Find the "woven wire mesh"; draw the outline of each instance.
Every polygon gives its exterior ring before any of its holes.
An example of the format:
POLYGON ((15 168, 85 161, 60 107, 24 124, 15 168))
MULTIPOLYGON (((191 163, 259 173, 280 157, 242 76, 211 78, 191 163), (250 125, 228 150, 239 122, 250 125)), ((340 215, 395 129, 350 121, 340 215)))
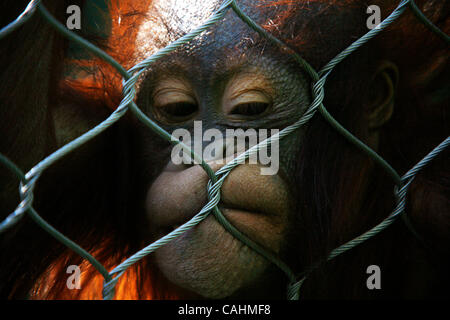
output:
POLYGON ((363 234, 331 251, 326 260, 330 260, 362 243, 388 227, 404 211, 408 189, 418 172, 430 162, 450 144, 449 136, 405 174, 401 177, 383 158, 344 128, 329 114, 324 105, 324 88, 327 78, 337 65, 393 22, 410 6, 417 18, 446 42, 450 43, 449 37, 430 22, 419 10, 413 1, 401 0, 393 12, 375 28, 368 32, 335 57, 318 72, 297 54, 292 52, 294 58, 310 77, 313 83, 312 90, 312 103, 296 122, 249 149, 229 162, 215 173, 197 154, 186 145, 176 139, 145 115, 134 102, 136 94, 135 86, 138 79, 145 70, 160 59, 189 42, 222 19, 230 9, 251 28, 270 41, 279 46, 286 47, 283 43, 258 25, 242 11, 235 0, 225 0, 220 7, 204 24, 173 42, 127 71, 121 65, 100 49, 68 30, 55 19, 38 0, 33 0, 16 20, 0 30, 0 39, 12 32, 29 19, 38 10, 50 24, 66 37, 84 47, 113 66, 123 76, 123 99, 115 111, 105 120, 95 127, 47 157, 25 174, 13 163, 0 153, 0 162, 13 172, 21 182, 19 190, 21 201, 13 213, 0 223, 0 233, 14 226, 25 214, 29 214, 34 221, 55 238, 90 262, 104 276, 103 299, 113 299, 116 283, 128 268, 165 244, 173 240, 205 219, 212 212, 219 222, 235 237, 276 265, 285 273, 289 280, 287 297, 294 300, 298 299, 301 286, 309 274, 318 264, 314 265, 299 275, 295 274, 285 263, 247 237, 229 223, 218 208, 221 186, 231 171, 261 149, 287 136, 308 122, 318 111, 334 128, 378 164, 391 176, 395 183, 396 206, 390 215, 377 225, 363 234), (168 234, 139 251, 109 271, 90 254, 50 225, 33 209, 33 193, 36 182, 44 171, 57 161, 104 131, 124 116, 129 109, 141 122, 160 136, 173 144, 180 144, 203 168, 210 178, 207 185, 208 195, 208 202, 194 217, 168 234))

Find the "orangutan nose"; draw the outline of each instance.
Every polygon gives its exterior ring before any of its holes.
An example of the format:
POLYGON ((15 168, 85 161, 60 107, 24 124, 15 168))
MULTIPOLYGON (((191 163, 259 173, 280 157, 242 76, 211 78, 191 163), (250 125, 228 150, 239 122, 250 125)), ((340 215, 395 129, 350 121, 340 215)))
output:
MULTIPOLYGON (((146 204, 147 214, 152 226, 170 229, 175 226, 185 223, 201 210, 208 202, 207 184, 210 177, 200 165, 193 165, 190 156, 186 153, 183 158, 184 162, 176 164, 171 160, 154 182, 147 194, 146 204)), ((288 189, 281 177, 277 175, 269 176, 261 175, 261 164, 242 164, 232 170, 224 182, 221 191, 221 205, 230 208, 244 210, 258 214, 274 214, 279 215, 288 211, 287 207, 289 202, 288 189)), ((216 140, 216 154, 205 153, 205 161, 214 173, 238 155, 244 152, 246 148, 235 148, 233 136, 230 139, 216 140)))

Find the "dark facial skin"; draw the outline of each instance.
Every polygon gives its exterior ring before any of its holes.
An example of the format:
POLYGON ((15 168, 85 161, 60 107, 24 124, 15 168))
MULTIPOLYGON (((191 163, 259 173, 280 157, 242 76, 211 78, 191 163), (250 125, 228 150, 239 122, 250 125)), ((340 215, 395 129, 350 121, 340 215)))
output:
MULTIPOLYGON (((192 130, 193 121, 202 121, 204 129, 216 128, 223 132, 228 128, 281 129, 307 108, 308 94, 305 82, 300 73, 289 72, 286 65, 272 58, 274 55, 267 50, 255 60, 256 54, 262 52, 263 46, 255 46, 251 52, 236 51, 232 56, 223 48, 236 46, 235 42, 231 41, 225 46, 210 43, 204 50, 217 53, 209 56, 193 54, 186 57, 183 53, 173 55, 170 62, 165 63, 152 70, 144 82, 153 84, 150 89, 143 87, 144 97, 140 96, 138 101, 142 103, 143 109, 169 132, 181 126, 192 130), (255 114, 249 111, 248 104, 262 105, 255 114), (181 108, 190 108, 193 113, 186 115, 181 108), (178 103, 178 109, 169 109, 173 103, 178 103), (178 121, 179 114, 183 115, 184 120, 178 121)), ((197 227, 155 252, 157 264, 169 280, 208 298, 221 298, 233 296, 239 289, 254 285, 271 269, 270 263, 229 234, 211 215, 197 227)), ((288 224, 292 196, 289 190, 290 181, 285 178, 289 163, 285 156, 282 160, 282 170, 276 176, 261 176, 259 165, 243 165, 233 171, 224 183, 220 208, 233 225, 269 250, 278 254, 283 244, 288 224)), ((177 166, 169 163, 149 189, 146 201, 146 211, 155 239, 162 236, 176 226, 185 223, 207 203, 206 188, 208 177, 200 166, 177 166)), ((210 160, 209 164, 215 171, 222 166, 210 160)), ((297 138, 298 134, 284 140, 282 146, 297 138)), ((282 155, 288 155, 283 146, 282 155)))
MULTIPOLYGON (((216 27, 206 36, 194 41, 161 61, 150 70, 141 84, 137 103, 147 114, 169 132, 181 127, 193 131, 193 121, 202 121, 203 129, 216 128, 223 132, 228 128, 275 128, 280 130, 298 120, 310 103, 309 79, 291 57, 257 35, 231 12, 226 18, 227 22, 216 27), (252 110, 247 106, 257 104, 258 108, 252 110)), ((274 297, 273 283, 264 279, 273 271, 273 266, 264 258, 247 247, 225 230, 211 215, 199 225, 155 252, 157 265, 169 281, 207 298, 238 297, 249 288, 254 288, 252 295, 269 296, 274 297)), ((291 174, 306 126, 282 140, 280 147, 280 170, 276 176, 260 176, 259 165, 242 165, 232 171, 222 187, 222 201, 219 207, 227 219, 242 232, 265 248, 280 256, 288 235, 296 199, 293 193, 296 188, 291 174)), ((152 240, 156 240, 190 219, 207 203, 206 185, 209 178, 200 166, 175 165, 166 157, 160 173, 149 187, 145 202, 145 209, 151 230, 152 240)), ((156 137, 144 128, 138 132, 144 139, 143 150, 155 144, 156 137)), ((164 143, 157 147, 162 154, 170 154, 171 147, 164 143)), ((215 171, 222 166, 211 160, 207 162, 215 171)), ((280 283, 280 277, 272 274, 271 281, 280 283)))

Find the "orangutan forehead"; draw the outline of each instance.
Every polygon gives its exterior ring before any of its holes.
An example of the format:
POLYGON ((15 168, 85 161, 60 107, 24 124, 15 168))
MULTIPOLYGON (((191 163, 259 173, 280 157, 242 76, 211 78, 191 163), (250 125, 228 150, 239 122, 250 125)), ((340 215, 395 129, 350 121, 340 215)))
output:
POLYGON ((150 56, 185 34, 202 25, 220 6, 221 0, 155 0, 150 2, 145 20, 140 26, 136 39, 136 54, 135 59, 139 60, 150 56))
MULTIPOLYGON (((154 0, 148 1, 148 5, 145 11, 145 17, 139 25, 135 41, 134 61, 140 61, 150 56, 179 38, 205 23, 210 16, 219 8, 223 0, 154 0)), ((294 38, 291 16, 301 13, 305 16, 296 27, 303 27, 302 21, 322 13, 332 5, 346 6, 358 0, 348 0, 339 2, 335 0, 241 0, 238 5, 259 24, 269 32, 284 32, 284 28, 288 28, 287 38, 294 38)), ((228 33, 235 34, 237 30, 230 26, 231 30, 222 30, 228 33)), ((202 36, 206 37, 207 32, 202 36)), ((202 40, 197 36, 197 40, 202 40)))

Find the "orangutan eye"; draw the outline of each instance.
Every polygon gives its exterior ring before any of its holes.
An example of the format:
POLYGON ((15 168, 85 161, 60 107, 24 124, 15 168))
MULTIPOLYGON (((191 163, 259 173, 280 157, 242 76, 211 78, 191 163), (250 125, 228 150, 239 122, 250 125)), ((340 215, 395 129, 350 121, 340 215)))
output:
POLYGON ((239 115, 243 116, 254 117, 263 114, 269 107, 269 103, 261 102, 251 102, 249 103, 244 103, 237 105, 231 110, 230 114, 233 115, 239 115))
POLYGON ((175 122, 182 122, 187 120, 192 117, 197 113, 198 109, 198 105, 190 102, 175 102, 159 107, 158 109, 161 115, 163 115, 167 120, 171 120, 175 122))
POLYGON ((271 108, 273 101, 273 87, 269 80, 267 80, 265 76, 258 73, 250 72, 246 72, 235 76, 235 77, 230 80, 225 89, 222 102, 223 113, 228 116, 232 120, 242 121, 265 116, 271 108))
POLYGON ((177 79, 168 79, 162 81, 155 91, 153 97, 153 109, 156 116, 160 121, 170 123, 178 123, 187 121, 195 116, 198 111, 198 104, 188 82, 177 79))

